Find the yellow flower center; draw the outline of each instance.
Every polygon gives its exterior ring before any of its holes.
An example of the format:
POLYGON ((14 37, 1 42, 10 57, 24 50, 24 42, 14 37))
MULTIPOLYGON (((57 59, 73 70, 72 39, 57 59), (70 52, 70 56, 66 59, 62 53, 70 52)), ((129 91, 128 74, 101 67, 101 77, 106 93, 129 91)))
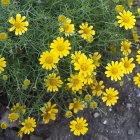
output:
POLYGON ((123 19, 123 20, 125 23, 129 23, 130 22, 130 18, 127 16, 126 15, 123 19))
POLYGON ((32 127, 32 123, 30 122, 28 122, 24 125, 28 128, 31 128, 32 127))
POLYGON ((57 79, 53 78, 51 79, 49 79, 49 81, 50 85, 55 86, 57 83, 57 79))
POLYGON ((86 29, 83 29, 83 33, 85 34, 89 34, 90 30, 88 28, 84 28, 86 29))
POLYGON ((124 47, 124 50, 128 50, 129 48, 129 46, 127 45, 122 46, 124 47))
POLYGON ((74 79, 72 80, 73 86, 75 86, 79 83, 79 79, 74 79))
POLYGON ((83 129, 83 124, 81 123, 77 123, 75 126, 76 129, 79 130, 83 129))
POLYGON ((101 86, 100 85, 96 85, 95 88, 96 91, 100 91, 101 90, 101 86))
POLYGON ((57 47, 58 52, 59 51, 63 51, 65 48, 66 47, 62 44, 58 44, 57 47))
POLYGON ((118 74, 118 69, 116 68, 112 68, 111 73, 112 71, 113 76, 114 75, 118 74))
POLYGON ((14 26, 18 29, 21 28, 21 23, 19 22, 15 22, 14 26))
POLYGON ((79 102, 78 103, 74 103, 74 107, 72 108, 78 109, 80 105, 79 102))
POLYGON ((107 100, 112 100, 113 98, 112 94, 108 94, 107 96, 107 100))
POLYGON ((53 57, 52 56, 48 56, 45 60, 45 62, 49 64, 53 63, 53 57))
POLYGON ((84 62, 81 66, 81 68, 84 72, 85 71, 88 69, 88 65, 85 63, 84 62))
POLYGON ((129 68, 130 64, 129 62, 125 62, 124 65, 125 68, 129 68))
POLYGON ((69 24, 64 24, 63 27, 66 32, 69 28, 69 24))

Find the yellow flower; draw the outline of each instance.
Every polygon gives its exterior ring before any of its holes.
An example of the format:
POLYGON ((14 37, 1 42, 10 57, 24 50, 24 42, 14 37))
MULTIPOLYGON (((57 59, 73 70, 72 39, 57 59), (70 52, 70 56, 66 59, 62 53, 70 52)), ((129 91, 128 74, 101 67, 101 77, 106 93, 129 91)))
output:
POLYGON ((84 84, 85 84, 89 85, 93 83, 95 79, 95 76, 91 74, 92 75, 86 75, 88 76, 84 77, 84 82, 83 80, 84 84))
MULTIPOLYGON (((59 27, 60 32, 64 32, 65 34, 65 36, 69 36, 74 34, 74 28, 75 30, 74 25, 75 24, 71 24, 68 22, 64 22, 66 23, 62 24, 60 28, 59 27)), ((70 21, 69 19, 68 21, 70 21)))
POLYGON ((12 112, 24 114, 26 111, 26 105, 21 105, 20 103, 16 103, 16 105, 13 105, 13 107, 11 109, 12 112))
POLYGON ((4 67, 6 67, 6 62, 4 57, 0 58, 0 74, 4 71, 4 67))
POLYGON ((8 75, 3 75, 2 79, 3 77, 3 80, 6 80, 4 81, 8 80, 8 75))
POLYGON ((90 104, 90 108, 94 109, 97 108, 97 103, 95 102, 91 102, 90 104))
POLYGON ((82 90, 82 88, 84 84, 83 83, 83 79, 84 81, 83 77, 78 74, 74 74, 76 75, 71 75, 70 79, 69 77, 68 79, 69 83, 67 83, 68 87, 72 89, 72 91, 79 91, 81 88, 82 90))
POLYGON ((45 84, 48 90, 49 91, 53 92, 58 91, 58 88, 62 86, 63 82, 60 80, 60 76, 56 76, 56 74, 54 73, 50 74, 49 74, 47 78, 45 80, 45 84))
POLYGON ((115 61, 117 62, 112 61, 110 65, 110 63, 107 64, 105 73, 106 75, 106 77, 111 77, 111 80, 118 81, 116 80, 121 80, 121 79, 124 75, 124 71, 123 67, 122 62, 115 61))
POLYGON ((22 89, 25 90, 29 87, 26 85, 22 85, 22 89))
POLYGON ((79 99, 74 98, 73 101, 74 102, 69 104, 69 108, 70 110, 73 109, 74 113, 76 113, 80 110, 84 110, 82 109, 86 106, 82 104, 85 102, 83 101, 82 101, 79 99))
POLYGON ((64 40, 64 38, 62 37, 57 37, 57 39, 52 41, 54 42, 52 44, 51 42, 50 48, 52 48, 52 51, 56 54, 61 58, 68 55, 70 53, 69 50, 71 50, 70 43, 68 40, 64 40))
POLYGON ((131 42, 127 41, 122 41, 121 44, 121 50, 125 56, 129 55, 131 52, 131 48, 130 50, 131 44, 131 42))
POLYGON ((103 97, 102 98, 103 102, 106 102, 107 107, 108 106, 115 105, 116 104, 119 97, 118 96, 118 91, 113 88, 109 87, 111 88, 105 90, 107 91, 105 92, 103 97))
POLYGON ((59 15, 58 17, 58 21, 62 23, 64 23, 65 22, 67 18, 63 15, 59 15))
POLYGON ((0 33, 0 40, 6 40, 8 36, 6 33, 0 33))
POLYGON ((85 120, 82 116, 81 118, 77 117, 76 120, 72 120, 70 123, 70 127, 69 125, 70 129, 70 132, 71 130, 74 134, 75 135, 80 136, 82 134, 83 136, 86 132, 87 134, 88 129, 88 127, 87 129, 88 124, 86 120, 86 118, 85 120))
POLYGON ((74 63, 72 64, 77 63, 78 63, 78 61, 81 56, 85 56, 85 54, 80 51, 75 51, 74 54, 71 54, 71 59, 72 59, 71 63, 74 63))
POLYGON ((87 36, 86 42, 87 41, 88 43, 92 43, 94 40, 94 39, 92 35, 91 35, 87 36))
POLYGON ((136 33, 132 33, 133 39, 135 42, 139 42, 140 41, 139 38, 140 38, 138 34, 136 33))
POLYGON ((23 132, 25 134, 29 134, 34 131, 34 129, 36 126, 36 120, 34 118, 28 117, 29 118, 25 119, 25 121, 21 123, 23 126, 20 131, 21 131, 21 134, 23 132))
POLYGON ((134 27, 136 21, 135 16, 132 15, 132 12, 128 11, 123 10, 125 11, 119 13, 120 16, 117 16, 118 20, 119 18, 118 22, 120 25, 120 27, 123 27, 123 25, 126 30, 131 29, 134 27))
POLYGON ((133 63, 132 63, 134 59, 132 58, 128 59, 128 57, 124 57, 126 58, 122 58, 121 61, 124 68, 124 73, 127 74, 132 73, 133 69, 135 68, 135 64, 133 63))
POLYGON ((8 117, 11 122, 13 122, 17 120, 18 120, 19 116, 17 113, 10 113, 12 114, 8 114, 8 117))
POLYGON ((54 108, 56 107, 56 104, 51 104, 51 102, 48 102, 46 105, 45 103, 43 109, 41 109, 42 113, 41 116, 43 117, 43 121, 45 124, 50 122, 50 120, 55 120, 56 118, 56 113, 58 113, 58 109, 54 108))
POLYGON ((87 96, 86 94, 84 98, 86 102, 90 102, 92 100, 92 96, 89 94, 87 94, 87 96))
POLYGON ((6 6, 10 4, 10 0, 1 0, 1 4, 6 6))
POLYGON ((139 65, 140 63, 140 50, 137 51, 138 55, 136 55, 136 59, 137 57, 136 61, 138 62, 139 65))
POLYGON ((133 4, 134 0, 128 0, 128 6, 131 8, 133 4))
POLYGON ((95 94, 97 96, 101 96, 102 92, 103 94, 102 88, 103 90, 105 86, 103 85, 103 81, 99 81, 98 83, 97 81, 93 84, 92 89, 92 93, 95 97, 95 94))
POLYGON ((5 122, 2 122, 0 125, 1 129, 6 129, 8 126, 9 125, 5 122))
POLYGON ((115 8, 116 12, 118 12, 118 13, 123 11, 124 10, 124 6, 122 5, 117 5, 115 8))
POLYGON ((67 118, 71 118, 73 115, 74 114, 70 111, 67 111, 65 114, 66 119, 67 118))
POLYGON ((44 68, 48 70, 53 70, 51 69, 56 68, 56 65, 54 64, 58 63, 59 59, 57 55, 52 51, 48 52, 50 51, 47 51, 43 52, 40 56, 40 60, 39 58, 40 63, 42 66, 42 68, 44 68))
POLYGON ((8 30, 10 31, 14 31, 15 29, 15 34, 17 35, 21 35, 26 32, 24 31, 27 31, 27 26, 30 24, 26 21, 23 21, 27 18, 24 16, 21 17, 21 14, 17 14, 16 17, 16 18, 15 20, 12 16, 9 20, 9 22, 14 25, 8 30))
POLYGON ((100 62, 99 61, 101 58, 102 57, 101 54, 100 54, 97 52, 96 52, 92 55, 90 54, 89 56, 92 60, 94 65, 96 66, 94 67, 99 67, 100 66, 100 62))
POLYGON ((81 30, 78 31, 79 34, 83 34, 80 36, 85 39, 88 39, 88 36, 95 35, 95 31, 93 30, 93 26, 88 26, 88 23, 86 22, 87 23, 83 23, 79 26, 81 30))
POLYGON ((137 87, 140 87, 140 73, 137 73, 137 77, 136 75, 133 80, 134 80, 134 84, 139 86, 137 87))
POLYGON ((18 133, 18 135, 21 139, 23 136, 23 131, 20 130, 18 133))
POLYGON ((137 9, 138 14, 140 14, 140 8, 137 9))
POLYGON ((30 80, 26 79, 23 81, 24 85, 28 86, 30 84, 30 80))
POLYGON ((91 74, 95 68, 95 67, 92 60, 88 58, 87 57, 82 55, 78 60, 78 63, 74 63, 75 68, 73 69, 77 70, 80 70, 79 74, 82 75, 84 75, 86 78, 86 76, 91 75, 91 74))
POLYGON ((109 50, 113 53, 117 52, 116 51, 116 48, 114 44, 113 44, 109 46, 109 50))

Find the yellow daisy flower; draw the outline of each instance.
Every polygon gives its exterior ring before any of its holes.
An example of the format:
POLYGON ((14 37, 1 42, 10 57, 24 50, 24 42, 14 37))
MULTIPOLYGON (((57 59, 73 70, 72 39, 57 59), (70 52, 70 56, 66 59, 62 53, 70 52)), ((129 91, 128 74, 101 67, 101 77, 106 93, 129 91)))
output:
POLYGON ((18 133, 18 135, 21 139, 23 136, 23 131, 20 130, 18 133))
POLYGON ((74 34, 74 28, 75 30, 74 25, 75 24, 70 24, 71 20, 67 20, 66 22, 62 24, 60 28, 59 27, 60 32, 64 32, 65 34, 65 36, 69 36, 74 34))
POLYGON ((79 99, 74 98, 73 101, 73 103, 70 103, 69 106, 69 110, 73 109, 74 113, 76 113, 80 110, 84 110, 82 109, 86 106, 82 104, 84 104, 84 101, 82 101, 79 99))
POLYGON ((65 114, 66 119, 67 118, 71 118, 73 115, 74 114, 70 111, 67 111, 65 114))
POLYGON ((140 73, 137 73, 137 77, 136 75, 133 80, 134 80, 134 84, 139 86, 137 87, 140 87, 140 73))
POLYGON ((99 81, 99 82, 96 81, 91 88, 92 88, 92 92, 93 96, 102 96, 100 95, 104 92, 101 90, 103 90, 105 86, 103 85, 103 81, 99 81))
POLYGON ((89 75, 88 74, 85 78, 84 76, 84 82, 83 80, 84 84, 88 85, 93 84, 93 83, 95 80, 95 75, 91 75, 93 74, 89 75))
POLYGON ((71 59, 72 59, 71 63, 74 63, 72 64, 77 63, 78 63, 78 61, 81 56, 85 56, 85 54, 80 51, 76 51, 72 54, 71 55, 71 59))
POLYGON ((58 17, 58 21, 62 23, 64 23, 65 22, 67 18, 63 15, 59 15, 58 17))
POLYGON ((8 114, 8 117, 11 122, 13 122, 17 120, 18 120, 19 116, 17 113, 10 113, 12 114, 8 114))
POLYGON ((127 74, 132 73, 133 69, 135 68, 135 64, 133 63, 132 63, 134 59, 132 58, 128 59, 128 57, 124 57, 126 58, 122 58, 121 61, 124 68, 124 73, 127 74))
POLYGON ((100 54, 97 52, 96 52, 92 55, 90 54, 89 56, 92 60, 94 65, 96 66, 94 67, 99 67, 100 66, 100 62, 99 61, 101 58, 102 57, 101 54, 100 54))
POLYGON ((117 52, 116 51, 116 46, 113 44, 109 46, 109 50, 113 53, 117 52))
POLYGON ((128 6, 131 8, 134 2, 134 0, 128 0, 128 6))
POLYGON ((6 6, 10 4, 10 0, 1 0, 1 4, 5 6, 6 6))
POLYGON ((51 102, 48 102, 46 105, 45 103, 43 109, 41 109, 42 113, 41 115, 43 118, 43 122, 46 124, 50 122, 50 120, 55 120, 56 118, 56 113, 58 113, 58 109, 54 108, 56 107, 56 104, 51 104, 51 102))
POLYGON ((0 33, 0 40, 6 40, 8 36, 7 34, 3 32, 4 33, 0 33))
POLYGON ((11 109, 11 111, 15 113, 19 113, 24 114, 26 111, 26 105, 21 105, 20 103, 16 103, 16 105, 14 105, 11 109))
POLYGON ((92 60, 88 58, 87 57, 82 55, 78 60, 78 63, 74 63, 75 68, 73 69, 77 70, 81 70, 79 72, 80 75, 84 75, 85 77, 89 75, 91 75, 91 74, 95 68, 95 67, 92 60))
POLYGON ((26 119, 25 120, 25 121, 21 123, 23 126, 23 127, 19 130, 25 134, 29 134, 34 131, 34 129, 36 126, 36 120, 32 117, 33 118, 29 117, 26 119))
POLYGON ((140 13, 140 8, 137 8, 137 11, 139 15, 140 13))
POLYGON ((118 13, 123 11, 124 10, 124 6, 122 5, 117 5, 115 8, 116 12, 118 12, 118 13))
POLYGON ((87 36, 86 42, 87 41, 88 43, 92 43, 94 41, 94 37, 91 35, 87 36))
POLYGON ((140 50, 137 51, 138 55, 136 55, 136 59, 137 57, 136 61, 138 62, 139 65, 140 63, 140 50))
POLYGON ((82 116, 81 118, 77 117, 76 120, 72 120, 70 123, 70 127, 69 125, 70 129, 70 132, 71 130, 74 134, 75 135, 80 136, 82 134, 83 136, 86 132, 87 134, 88 129, 88 127, 87 129, 88 124, 86 120, 86 118, 85 120, 82 116))
POLYGON ((86 94, 88 95, 85 95, 84 99, 86 102, 90 102, 92 100, 92 96, 90 94, 86 94))
POLYGON ((106 77, 111 77, 111 80, 118 81, 116 80, 121 80, 121 79, 124 75, 124 71, 122 62, 115 61, 117 62, 112 61, 110 65, 110 63, 107 64, 105 73, 106 75, 106 77))
POLYGON ((76 75, 71 75, 70 79, 69 77, 68 79, 69 83, 67 83, 67 86, 73 90, 71 91, 79 91, 81 88, 82 90, 82 88, 84 84, 83 83, 83 79, 84 81, 83 77, 78 74, 74 74, 76 75))
POLYGON ((90 108, 94 109, 97 108, 97 103, 93 101, 93 102, 90 103, 90 108))
POLYGON ((119 97, 118 96, 118 91, 113 88, 109 87, 111 88, 106 89, 106 92, 104 93, 102 99, 104 103, 105 101, 107 106, 115 105, 116 104, 119 97))
POLYGON ((121 50, 125 56, 129 55, 131 52, 131 48, 130 50, 131 46, 131 42, 127 41, 122 41, 121 44, 121 50))
POLYGON ((4 71, 4 67, 6 67, 6 62, 4 57, 0 58, 0 74, 4 71))
POLYGON ((60 76, 56 76, 56 74, 54 73, 50 74, 49 74, 47 78, 45 80, 45 86, 46 86, 48 91, 53 92, 58 91, 58 88, 62 86, 63 82, 60 80, 60 76))
POLYGON ((8 80, 8 75, 3 75, 2 79, 3 77, 3 80, 6 80, 4 81, 8 80))
POLYGON ((86 22, 87 23, 83 23, 79 26, 81 30, 78 31, 79 34, 83 34, 80 36, 85 39, 88 39, 88 36, 95 35, 95 31, 93 30, 93 26, 88 26, 88 23, 86 22))
POLYGON ((25 16, 21 16, 21 14, 17 14, 16 17, 16 18, 15 20, 12 16, 9 20, 9 22, 14 25, 9 29, 10 32, 15 30, 15 35, 21 35, 27 31, 27 26, 30 24, 26 21, 23 21, 27 18, 25 16))
POLYGON ((128 11, 127 11, 123 10, 125 11, 119 13, 119 16, 116 17, 119 19, 118 22, 120 25, 120 27, 123 27, 123 25, 126 30, 131 29, 134 27, 136 21, 135 16, 132 15, 132 12, 128 11))
POLYGON ((5 122, 2 122, 0 125, 1 129, 6 129, 8 126, 9 125, 5 122))
POLYGON ((40 56, 40 60, 39 58, 40 63, 42 66, 42 68, 45 68, 47 70, 53 70, 51 69, 56 68, 56 65, 54 64, 58 63, 59 59, 57 55, 55 55, 57 54, 52 51, 48 52, 50 51, 47 51, 43 52, 40 56))
POLYGON ((26 79, 23 81, 23 84, 27 86, 30 85, 31 81, 30 83, 30 80, 26 79))
POLYGON ((62 37, 57 37, 57 39, 52 41, 54 42, 52 44, 51 42, 50 48, 52 48, 52 51, 56 54, 61 58, 68 55, 70 52, 69 50, 71 50, 70 43, 68 40, 64 40, 64 38, 62 37))
POLYGON ((140 41, 139 38, 140 38, 138 34, 136 33, 132 33, 133 39, 135 42, 139 42, 140 41))

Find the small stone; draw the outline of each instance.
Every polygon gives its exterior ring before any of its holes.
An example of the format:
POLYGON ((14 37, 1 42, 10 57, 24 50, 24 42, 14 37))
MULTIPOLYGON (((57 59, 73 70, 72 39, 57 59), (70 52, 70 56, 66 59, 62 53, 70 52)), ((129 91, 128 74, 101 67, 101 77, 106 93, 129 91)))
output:
POLYGON ((138 127, 140 128, 140 120, 138 123, 138 127))
POLYGON ((137 93, 137 97, 139 98, 140 97, 140 93, 137 93))
POLYGON ((101 120, 103 124, 107 124, 107 119, 102 118, 104 119, 101 120))
POLYGON ((132 108, 132 104, 131 103, 127 103, 126 106, 129 110, 130 109, 132 108))
POLYGON ((111 106, 109 109, 110 113, 112 110, 111 106))
POLYGON ((94 118, 98 118, 100 114, 97 112, 95 113, 94 114, 94 118))
POLYGON ((100 140, 110 140, 108 138, 102 135, 98 135, 97 139, 100 140))
POLYGON ((129 129, 128 131, 128 135, 134 135, 134 130, 133 129, 129 129))

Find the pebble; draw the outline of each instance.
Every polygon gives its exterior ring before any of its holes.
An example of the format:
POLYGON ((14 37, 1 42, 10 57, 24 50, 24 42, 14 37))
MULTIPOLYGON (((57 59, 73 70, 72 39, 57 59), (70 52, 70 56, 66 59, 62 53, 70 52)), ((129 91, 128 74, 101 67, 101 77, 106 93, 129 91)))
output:
POLYGON ((137 97, 140 97, 140 93, 137 93, 137 97))
POLYGON ((134 135, 134 130, 133 129, 129 129, 128 131, 128 135, 134 135))
POLYGON ((94 114, 94 118, 98 118, 100 114, 97 112, 95 113, 94 114))
POLYGON ((106 119, 102 119, 102 123, 105 124, 107 124, 107 120, 106 119))
POLYGON ((127 103, 126 106, 128 109, 132 108, 132 104, 131 103, 127 103))
POLYGON ((139 129, 140 127, 140 120, 138 123, 139 129))

